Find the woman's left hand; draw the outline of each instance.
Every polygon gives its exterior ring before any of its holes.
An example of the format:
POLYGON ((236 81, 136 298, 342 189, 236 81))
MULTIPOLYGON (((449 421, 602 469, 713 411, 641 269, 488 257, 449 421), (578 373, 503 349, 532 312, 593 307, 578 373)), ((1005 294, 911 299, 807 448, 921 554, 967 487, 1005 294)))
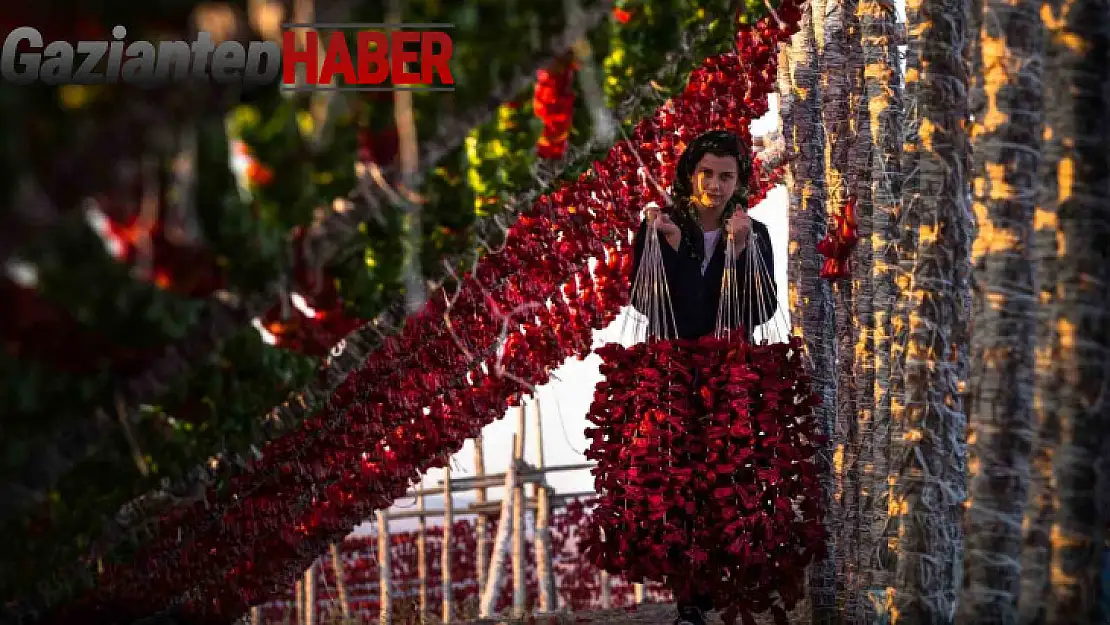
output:
POLYGON ((730 217, 726 223, 726 232, 733 236, 735 242, 738 250, 746 248, 749 240, 752 229, 752 222, 750 216, 746 213, 741 211, 737 211, 730 217))

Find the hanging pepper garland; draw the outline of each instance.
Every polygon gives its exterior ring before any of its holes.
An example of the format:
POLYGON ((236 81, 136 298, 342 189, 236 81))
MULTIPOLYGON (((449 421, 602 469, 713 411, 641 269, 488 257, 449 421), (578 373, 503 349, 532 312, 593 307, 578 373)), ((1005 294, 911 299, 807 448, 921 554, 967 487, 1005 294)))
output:
MULTIPOLYGON (((331 541, 402 494, 421 471, 440 465, 487 423, 501 416, 531 385, 547 382, 551 369, 570 355, 587 356, 593 331, 607 325, 628 300, 628 233, 639 207, 661 192, 630 180, 626 174, 643 162, 655 177, 669 180, 677 155, 676 130, 688 139, 711 127, 727 127, 746 135, 746 120, 763 114, 773 83, 774 45, 789 34, 766 20, 738 36, 738 52, 712 58, 693 75, 685 92, 632 132, 631 141, 618 144, 587 176, 539 200, 511 229, 502 253, 488 257, 474 274, 466 277, 457 293, 441 293, 335 392, 328 406, 292 434, 266 445, 252 470, 232 480, 230 488, 193 507, 177 511, 159 527, 159 536, 145 545, 127 565, 106 562, 99 589, 68 614, 85 623, 157 611, 176 604, 183 614, 209 619, 237 616, 245 607, 281 593, 279 580, 292 578, 331 541), (741 67, 765 69, 746 77, 741 67), (601 261, 590 271, 591 256, 601 261)), ((796 8, 784 6, 779 15, 796 22, 796 8)), ((756 200, 766 189, 754 182, 756 200)))
POLYGON ((855 205, 856 199, 853 194, 847 200, 841 210, 833 214, 826 236, 817 243, 817 252, 825 257, 819 274, 824 280, 835 281, 851 278, 850 258, 853 251, 858 242, 858 227, 855 214, 855 205))
POLYGON ((705 337, 701 339, 643 343, 628 349, 612 343, 601 350, 603 376, 587 419, 598 426, 588 431, 592 444, 587 456, 597 460, 596 487, 602 494, 585 544, 587 556, 600 567, 634 581, 669 579, 681 593, 709 592, 728 623, 738 614, 748 622, 754 614, 770 610, 780 623, 801 597, 805 569, 825 548, 818 470, 813 460, 821 440, 812 408, 817 402, 801 364, 802 342, 755 346, 727 339, 705 337))
POLYGON ((578 66, 572 56, 558 62, 551 67, 539 70, 534 90, 533 107, 535 114, 543 123, 543 131, 536 145, 538 157, 544 159, 559 159, 565 154, 573 121, 575 95, 572 85, 578 66))

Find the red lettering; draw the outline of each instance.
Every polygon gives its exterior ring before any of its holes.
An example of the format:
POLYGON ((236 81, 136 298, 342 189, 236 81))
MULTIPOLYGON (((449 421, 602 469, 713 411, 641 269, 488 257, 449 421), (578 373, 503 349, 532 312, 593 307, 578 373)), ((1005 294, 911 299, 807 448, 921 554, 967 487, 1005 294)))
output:
POLYGON ((421 41, 421 84, 429 85, 433 84, 432 75, 433 69, 438 76, 441 84, 454 85, 453 77, 448 62, 453 53, 453 42, 448 34, 441 31, 424 32, 421 41), (434 44, 438 44, 438 50, 434 49, 434 44))
POLYGON ((347 46, 346 38, 342 32, 333 32, 330 36, 327 51, 320 73, 319 82, 323 84, 330 84, 335 74, 340 72, 346 85, 353 85, 356 81, 355 68, 347 46))
POLYGON ((283 36, 283 83, 287 85, 296 85, 296 65, 300 64, 306 67, 306 83, 315 86, 318 82, 318 62, 317 58, 318 44, 317 33, 312 31, 306 33, 306 49, 302 51, 297 51, 295 33, 291 31, 284 31, 283 36))
POLYGON ((358 84, 371 85, 379 84, 385 81, 389 74, 387 34, 376 31, 360 31, 358 35, 358 84), (369 70, 372 64, 375 70, 369 70))
POLYGON ((421 33, 413 31, 395 31, 391 33, 392 38, 390 56, 392 83, 396 85, 411 84, 420 84, 421 77, 419 73, 406 71, 406 63, 416 63, 419 59, 420 53, 416 51, 407 51, 403 48, 405 43, 415 43, 420 41, 421 33))

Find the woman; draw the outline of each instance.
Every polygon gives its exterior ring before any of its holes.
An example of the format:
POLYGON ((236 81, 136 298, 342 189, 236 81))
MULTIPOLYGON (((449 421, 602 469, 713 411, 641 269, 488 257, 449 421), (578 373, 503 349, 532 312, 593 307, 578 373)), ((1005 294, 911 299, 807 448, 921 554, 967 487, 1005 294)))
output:
POLYGON ((667 320, 668 337, 695 339, 715 332, 725 263, 726 233, 732 233, 735 242, 737 286, 739 291, 740 318, 749 333, 772 317, 777 309, 777 293, 774 281, 773 254, 767 227, 749 216, 747 192, 751 169, 749 152, 736 135, 726 131, 711 131, 700 136, 689 145, 680 158, 672 187, 673 215, 662 212, 656 207, 648 207, 634 239, 634 261, 631 275, 634 280, 639 268, 649 221, 656 224, 676 328, 667 320), (754 267, 748 265, 753 258, 763 260, 754 267), (754 241, 757 250, 747 250, 754 241))
MULTIPOLYGON (((678 338, 695 339, 715 332, 725 264, 726 234, 732 233, 735 243, 737 281, 741 320, 750 339, 753 329, 770 319, 777 309, 772 250, 767 226, 749 217, 747 190, 751 172, 749 151, 734 134, 724 131, 711 131, 700 136, 688 146, 679 160, 672 189, 674 204, 673 218, 656 208, 648 208, 634 240, 633 280, 637 274, 643 252, 648 223, 654 221, 657 229, 678 338)), ((677 596, 679 615, 674 625, 705 625, 705 613, 713 608, 709 594, 699 593, 692 596, 677 596)), ((677 334, 670 330, 668 338, 677 334)))

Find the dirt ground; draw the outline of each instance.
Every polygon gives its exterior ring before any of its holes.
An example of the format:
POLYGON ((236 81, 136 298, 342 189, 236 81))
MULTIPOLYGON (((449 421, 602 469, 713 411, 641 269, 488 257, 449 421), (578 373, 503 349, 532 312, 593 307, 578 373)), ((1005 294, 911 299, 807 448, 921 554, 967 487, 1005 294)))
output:
MULTIPOLYGON (((618 625, 671 625, 676 615, 674 604, 644 604, 624 609, 596 610, 594 611, 533 617, 521 620, 484 620, 472 621, 464 625, 618 625)), ((720 619, 711 615, 709 625, 721 625, 720 619)))
MULTIPOLYGON (((671 625, 676 615, 674 604, 644 604, 624 609, 598 610, 586 612, 533 617, 520 620, 479 620, 457 625, 671 625)), ((791 622, 797 625, 802 625, 810 622, 806 616, 807 611, 803 605, 798 607, 791 616, 791 622)), ((711 613, 708 620, 709 625, 723 625, 717 613, 711 613)), ((772 622, 768 615, 758 615, 757 620, 761 625, 772 622)))

